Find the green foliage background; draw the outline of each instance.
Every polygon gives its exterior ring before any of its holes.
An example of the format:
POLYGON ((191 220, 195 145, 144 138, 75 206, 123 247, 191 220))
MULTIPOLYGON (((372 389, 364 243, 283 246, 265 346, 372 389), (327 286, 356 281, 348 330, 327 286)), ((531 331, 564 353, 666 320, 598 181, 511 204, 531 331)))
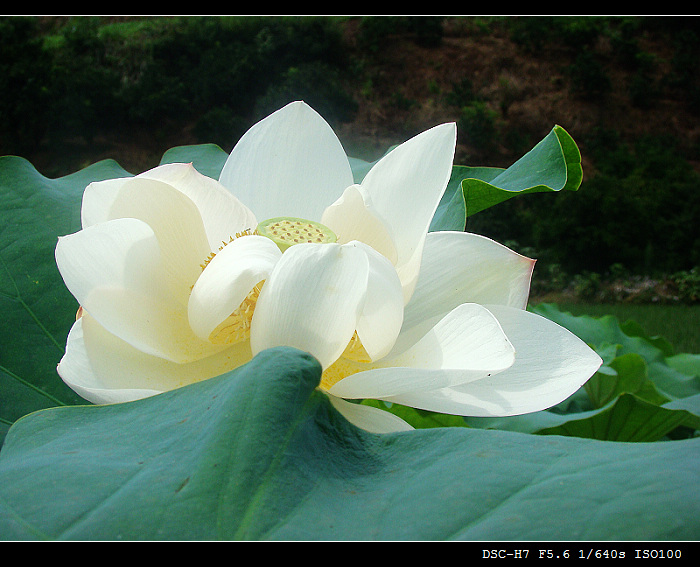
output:
MULTIPOLYGON (((0 17, 0 153, 30 158, 55 152, 41 172, 50 177, 68 174, 89 163, 75 164, 64 151, 78 138, 88 145, 98 145, 100 133, 120 132, 123 138, 138 137, 145 126, 159 149, 153 152, 156 160, 178 135, 187 131, 190 143, 215 143, 227 150, 253 122, 292 99, 305 99, 335 126, 353 121, 362 106, 395 118, 396 140, 403 139, 419 103, 398 84, 380 87, 382 77, 390 74, 387 55, 411 43, 423 49, 440 49, 449 28, 452 37, 507 38, 529 62, 545 61, 554 52, 562 74, 560 91, 586 114, 587 125, 562 124, 577 140, 587 161, 583 192, 560 199, 544 195, 505 204, 470 218, 470 230, 491 236, 539 259, 538 278, 593 272, 608 277, 613 265, 633 274, 673 276, 674 295, 685 301, 696 301, 697 295, 680 289, 700 262, 700 240, 693 227, 700 213, 698 163, 700 150, 697 136, 679 139, 657 125, 648 127, 642 137, 619 128, 604 110, 613 102, 617 108, 654 113, 671 105, 679 120, 697 120, 700 109, 700 79, 696 63, 700 54, 698 18, 652 17, 383 17, 92 17, 0 17)), ((505 82, 485 93, 477 77, 464 76, 447 88, 427 85, 431 103, 445 108, 459 125, 460 141, 468 151, 458 163, 509 165, 542 137, 508 113, 525 91, 505 82)), ((507 69, 508 61, 493 61, 507 69)))
POLYGON ((265 116, 293 91, 330 120, 346 119, 355 105, 337 84, 339 72, 347 62, 336 20, 327 18, 205 17, 164 17, 131 19, 84 17, 49 19, 4 17, 0 21, 3 54, 0 93, 4 117, 1 136, 4 152, 25 155, 47 139, 49 144, 75 134, 90 139, 98 132, 125 125, 135 127, 142 124, 166 130, 171 122, 194 121, 193 127, 206 141, 230 147, 249 126, 251 115, 265 116))

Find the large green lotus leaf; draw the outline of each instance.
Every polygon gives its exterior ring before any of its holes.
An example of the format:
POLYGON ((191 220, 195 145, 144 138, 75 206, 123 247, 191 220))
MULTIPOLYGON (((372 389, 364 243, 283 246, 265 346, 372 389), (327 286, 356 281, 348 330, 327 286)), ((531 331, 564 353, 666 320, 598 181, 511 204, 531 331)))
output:
POLYGON ((451 177, 439 204, 435 212, 428 231, 464 231, 466 227, 466 205, 462 188, 462 182, 464 174, 464 168, 461 166, 453 166, 451 177))
POLYGON ((582 413, 578 418, 572 419, 572 414, 565 417, 559 415, 560 425, 542 428, 536 433, 562 435, 610 441, 641 442, 650 442, 659 440, 678 427, 691 423, 697 424, 698 418, 685 410, 671 409, 649 403, 631 394, 624 393, 608 406, 599 411, 582 413))
POLYGON ((622 394, 631 393, 656 405, 661 405, 671 400, 659 393, 655 386, 648 376, 647 363, 641 355, 629 352, 616 357, 607 365, 614 373, 598 372, 585 383, 584 387, 595 408, 601 408, 622 394))
POLYGON ((666 362, 671 366, 679 371, 696 377, 700 377, 700 354, 682 353, 674 354, 666 358, 666 362))
POLYGON ((147 399, 110 406, 75 406, 43 410, 20 419, 10 430, 0 456, 0 533, 4 539, 154 540, 180 539, 313 540, 695 540, 699 531, 700 439, 665 443, 610 443, 583 439, 458 428, 436 428, 386 435, 369 434, 352 426, 336 413, 326 396, 316 389, 322 371, 314 358, 293 349, 281 348, 264 351, 249 364, 225 375, 147 399))
POLYGON ((601 441, 641 442, 645 443, 659 441, 678 428, 698 429, 699 418, 698 407, 699 400, 695 398, 688 398, 661 405, 652 404, 632 394, 624 393, 602 408, 571 413, 561 413, 547 410, 524 415, 505 418, 469 418, 465 420, 467 425, 483 429, 511 431, 523 433, 545 435, 560 435, 593 439, 601 441))
POLYGON ((488 208, 518 195, 539 192, 570 190, 575 191, 580 187, 583 176, 581 162, 581 156, 576 144, 569 134, 561 126, 556 126, 536 146, 507 169, 487 167, 465 167, 463 173, 462 189, 464 194, 467 215, 472 216, 488 208))
POLYGON ((160 164, 179 163, 192 163, 197 171, 213 179, 218 179, 227 158, 228 154, 218 146, 214 144, 200 144, 202 145, 181 146, 175 147, 166 151, 161 159, 160 164))
POLYGON ((77 305, 63 283, 55 264, 54 251, 58 237, 80 229, 80 207, 83 190, 89 182, 107 178, 130 175, 113 161, 107 160, 60 179, 49 179, 43 176, 27 161, 18 157, 0 157, 0 308, 3 318, 0 334, 0 440, 9 425, 20 416, 40 408, 78 402, 79 398, 58 379, 55 368, 63 353, 67 334, 75 317, 77 305))

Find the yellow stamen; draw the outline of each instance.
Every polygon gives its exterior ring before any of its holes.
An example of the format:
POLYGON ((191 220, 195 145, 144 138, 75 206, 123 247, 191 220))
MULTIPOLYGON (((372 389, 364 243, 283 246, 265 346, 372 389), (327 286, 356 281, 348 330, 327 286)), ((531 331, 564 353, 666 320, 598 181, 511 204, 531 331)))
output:
POLYGON ((356 331, 342 355, 331 365, 323 371, 320 388, 327 390, 336 383, 348 376, 367 369, 364 364, 371 363, 372 360, 363 345, 356 331))
POLYGON ((357 362, 368 363, 373 361, 364 347, 356 330, 342 355, 345 358, 357 362))
MULTIPOLYGON (((251 229, 247 229, 242 232, 236 233, 235 236, 230 236, 229 241, 222 241, 222 246, 218 247, 218 251, 221 251, 224 247, 238 238, 249 235, 253 233, 251 229)), ((205 260, 203 264, 199 264, 203 271, 207 266, 213 259, 216 255, 216 252, 211 252, 205 260)))
POLYGON ((264 280, 254 287, 241 304, 230 316, 216 327, 209 336, 209 341, 215 344, 234 344, 250 338, 250 330, 253 314, 264 280))
MULTIPOLYGON (((214 344, 235 344, 249 338, 251 322, 255 306, 261 290, 264 280, 257 284, 249 293, 239 307, 212 331, 208 340, 214 344)), ((237 233, 229 238, 228 242, 223 240, 217 251, 221 251, 226 246, 238 238, 252 234, 251 229, 247 229, 242 232, 237 233)), ((204 271, 216 255, 216 252, 211 252, 204 262, 200 266, 204 271)))
POLYGON ((361 371, 365 369, 359 364, 342 356, 323 371, 321 381, 319 387, 324 390, 328 390, 336 383, 350 375, 361 371))

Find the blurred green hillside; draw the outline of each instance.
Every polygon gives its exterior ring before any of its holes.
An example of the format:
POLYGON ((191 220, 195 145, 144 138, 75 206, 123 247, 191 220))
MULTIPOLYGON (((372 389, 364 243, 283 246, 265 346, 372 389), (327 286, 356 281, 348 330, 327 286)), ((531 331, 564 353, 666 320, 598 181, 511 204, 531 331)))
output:
POLYGON ((456 164, 508 167, 559 123, 575 138, 583 155, 584 181, 580 191, 563 195, 537 194, 515 199, 469 218, 468 229, 490 236, 538 259, 536 294, 572 292, 580 296, 615 301, 697 302, 700 295, 700 195, 700 73, 700 20, 692 17, 6 17, 0 18, 0 154, 20 154, 50 178, 68 174, 100 159, 113 158, 133 174, 157 165, 165 150, 180 145, 213 142, 228 151, 249 125, 293 99, 305 99, 334 126, 350 155, 374 160, 391 146, 439 122, 457 121, 459 134, 456 164))

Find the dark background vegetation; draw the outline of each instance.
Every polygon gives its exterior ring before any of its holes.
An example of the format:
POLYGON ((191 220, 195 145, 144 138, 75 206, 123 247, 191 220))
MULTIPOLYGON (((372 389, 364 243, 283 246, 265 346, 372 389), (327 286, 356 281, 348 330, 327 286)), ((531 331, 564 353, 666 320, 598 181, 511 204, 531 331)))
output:
POLYGON ((389 147, 435 124, 452 120, 458 124, 457 164, 508 167, 559 124, 574 137, 583 155, 584 181, 578 193, 536 194, 512 200, 469 218, 468 229, 494 238, 538 259, 534 294, 566 293, 614 301, 697 302, 700 288, 700 196, 700 73, 700 21, 693 17, 406 17, 2 17, 0 23, 0 155, 22 155, 47 177, 64 176, 101 159, 112 158, 134 174, 156 166, 164 152, 173 146, 214 142, 229 151, 248 126, 291 100, 305 99, 331 123, 351 156, 374 160, 389 147))

